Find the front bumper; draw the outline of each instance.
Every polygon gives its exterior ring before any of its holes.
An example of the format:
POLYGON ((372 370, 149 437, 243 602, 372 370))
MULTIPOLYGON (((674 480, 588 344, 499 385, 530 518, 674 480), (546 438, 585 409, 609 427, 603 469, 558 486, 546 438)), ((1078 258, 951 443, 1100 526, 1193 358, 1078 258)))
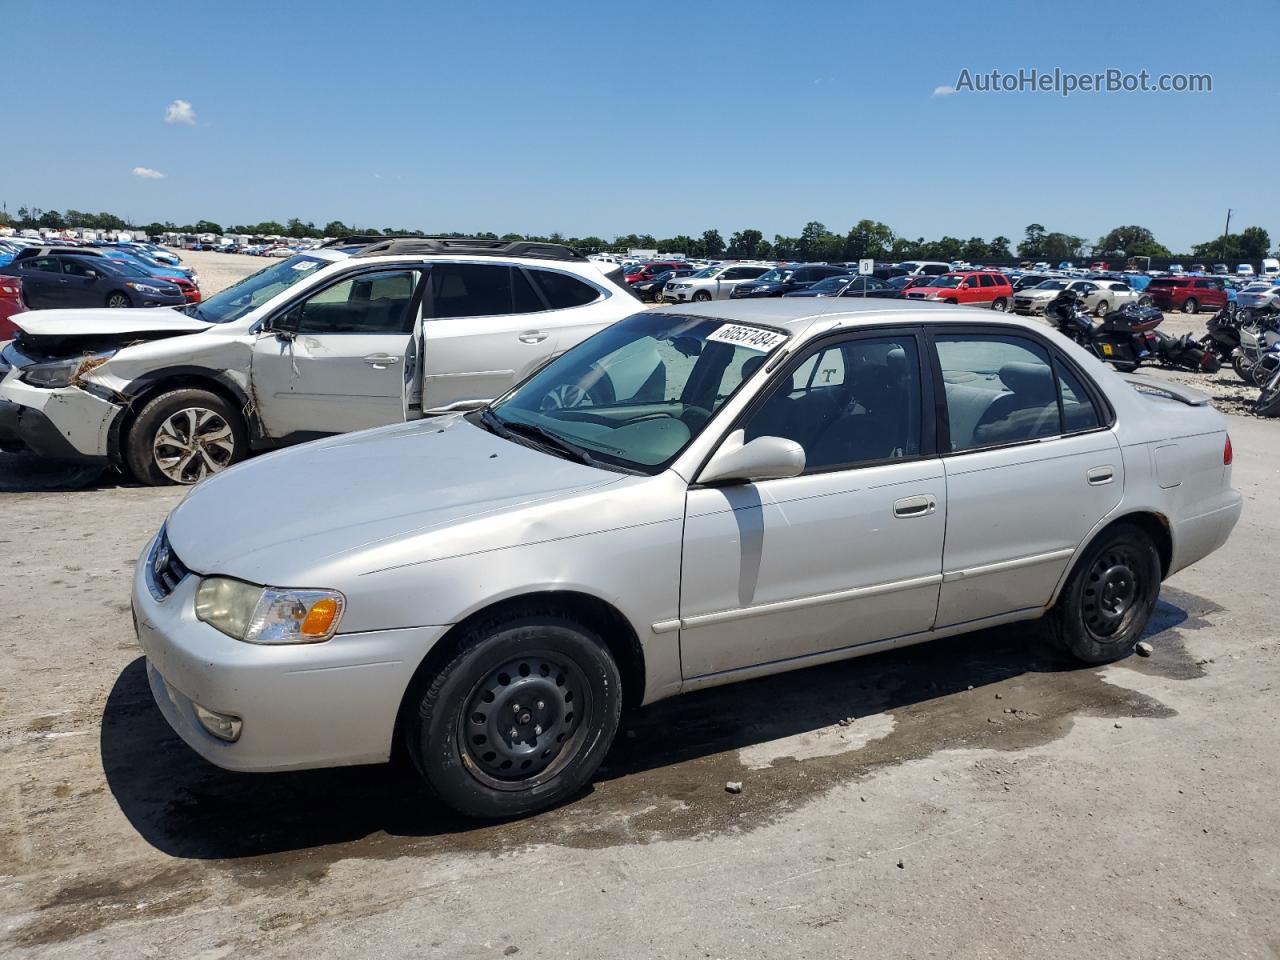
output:
POLYGON ((25 450, 50 459, 69 462, 104 463, 108 460, 110 426, 121 408, 115 404, 89 394, 75 387, 50 390, 29 386, 11 377, 0 386, 0 448, 12 451, 25 450))
POLYGON ((408 685, 421 660, 448 627, 421 627, 338 635, 325 643, 275 646, 249 644, 230 638, 194 617, 194 596, 199 576, 187 575, 163 601, 155 600, 146 583, 149 544, 137 566, 132 590, 137 636, 147 658, 148 679, 158 708, 184 742, 212 764, 235 771, 264 772, 381 762, 390 758, 398 710, 408 685), (197 703, 206 709, 241 719, 240 737, 234 743, 218 739, 204 729, 194 712, 197 703))
POLYGON ((1049 301, 1025 300, 1020 300, 1015 297, 1012 308, 1012 310, 1015 314, 1034 316, 1043 315, 1049 301))

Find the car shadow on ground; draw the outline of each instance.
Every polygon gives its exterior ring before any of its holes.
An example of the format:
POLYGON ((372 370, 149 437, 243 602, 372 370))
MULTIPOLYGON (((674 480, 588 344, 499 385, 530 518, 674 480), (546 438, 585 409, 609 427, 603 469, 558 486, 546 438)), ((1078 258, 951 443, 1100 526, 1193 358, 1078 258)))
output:
MULTIPOLYGON (((152 700, 141 656, 124 668, 108 697, 101 724, 101 757, 107 784, 130 824, 154 847, 174 857, 201 859, 244 858, 353 842, 375 834, 417 838, 476 832, 485 825, 457 815, 431 800, 407 763, 270 774, 239 774, 215 768, 186 747, 170 729, 152 700)), ((1024 675, 1091 671, 1045 645, 1035 623, 993 629, 684 695, 633 712, 624 723, 595 783, 626 777, 678 780, 678 764, 832 726, 850 718, 902 710, 1024 675)), ((1183 625, 1189 617, 1180 606, 1161 600, 1149 634, 1183 625)), ((957 707, 956 726, 973 721, 957 707)), ((1072 709, 1089 710, 1086 697, 1072 709)))
POLYGON ((27 453, 0 452, 0 492, 11 493, 63 492, 96 490, 138 486, 135 482, 109 467, 89 464, 77 464, 52 461, 27 453))

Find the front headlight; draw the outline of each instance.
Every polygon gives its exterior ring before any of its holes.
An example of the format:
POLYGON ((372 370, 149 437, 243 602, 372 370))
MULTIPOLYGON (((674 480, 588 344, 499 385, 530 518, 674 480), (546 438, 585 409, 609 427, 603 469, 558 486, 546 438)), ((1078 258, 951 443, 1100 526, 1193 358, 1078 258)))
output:
POLYGON ((330 639, 335 633, 345 608, 345 598, 340 592, 328 590, 284 590, 260 587, 226 577, 210 577, 202 580, 196 591, 195 608, 197 618, 233 638, 254 644, 280 644, 321 642, 330 639))
POLYGON ((132 289, 145 294, 154 295, 162 295, 165 291, 161 288, 148 284, 137 282, 127 282, 126 285, 132 289))
POLYGON ((48 389, 64 388, 71 385, 75 379, 88 373, 108 360, 116 351, 112 350, 93 354, 28 365, 21 368, 18 379, 23 382, 35 386, 48 389))

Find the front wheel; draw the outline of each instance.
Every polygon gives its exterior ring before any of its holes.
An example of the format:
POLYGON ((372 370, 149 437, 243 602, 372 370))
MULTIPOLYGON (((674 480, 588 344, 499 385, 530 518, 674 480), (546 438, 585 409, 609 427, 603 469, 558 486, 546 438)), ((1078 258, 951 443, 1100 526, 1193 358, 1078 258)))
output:
POLYGON ((697 302, 707 302, 712 299, 711 294, 707 291, 698 291, 692 295, 692 301, 697 302))
POLYGON ((138 481, 152 485, 193 484, 243 459, 248 453, 248 441, 243 419, 227 401, 208 391, 196 389, 177 389, 160 394, 144 406, 129 431, 125 444, 125 459, 130 472, 138 481))
POLYGON ((1087 664, 1103 664, 1125 657, 1140 638, 1148 623, 1159 593, 1161 566, 1155 546, 1142 529, 1129 523, 1120 523, 1103 533, 1090 545, 1073 570, 1057 602, 1045 619, 1049 634, 1054 644, 1087 664))
POLYGON ((1195 298, 1189 298, 1183 303, 1182 312, 1189 314, 1197 314, 1200 306, 1195 298))
POLYGON ((1263 386, 1260 394, 1255 403, 1255 412, 1262 416, 1271 417, 1280 417, 1280 371, 1276 371, 1263 386))
POLYGON ((529 613, 478 626, 462 639, 458 652, 434 677, 412 706, 405 737, 411 756, 429 788, 447 805, 468 816, 493 819, 523 816, 562 802, 580 790, 597 770, 616 734, 621 708, 620 674, 603 641, 592 631, 566 617, 529 613))
POLYGON ((133 305, 127 293, 116 291, 108 295, 106 302, 107 308, 127 308, 133 305))

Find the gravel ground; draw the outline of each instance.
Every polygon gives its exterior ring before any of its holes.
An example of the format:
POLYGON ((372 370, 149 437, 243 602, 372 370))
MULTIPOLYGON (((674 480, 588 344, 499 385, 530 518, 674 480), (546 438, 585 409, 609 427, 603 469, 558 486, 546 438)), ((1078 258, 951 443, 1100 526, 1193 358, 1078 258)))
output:
MULTIPOLYGON (((1080 668, 1045 650, 1034 625, 1021 625, 677 698, 637 713, 586 794, 562 808, 513 824, 476 826, 431 805, 410 777, 390 766, 259 776, 228 774, 199 760, 171 733, 151 702, 129 616, 129 578, 138 551, 184 491, 101 484, 81 491, 4 493, 5 623, 0 645, 0 955, 53 957, 423 957, 920 958, 1277 957, 1280 953, 1280 754, 1277 743, 1280 630, 1264 580, 1280 531, 1267 491, 1280 479, 1275 423, 1231 415, 1236 484, 1246 495, 1245 515, 1227 547, 1167 583, 1149 637, 1154 654, 1099 669, 1080 668)), ((206 283, 263 265, 254 258, 192 253, 206 283)))

